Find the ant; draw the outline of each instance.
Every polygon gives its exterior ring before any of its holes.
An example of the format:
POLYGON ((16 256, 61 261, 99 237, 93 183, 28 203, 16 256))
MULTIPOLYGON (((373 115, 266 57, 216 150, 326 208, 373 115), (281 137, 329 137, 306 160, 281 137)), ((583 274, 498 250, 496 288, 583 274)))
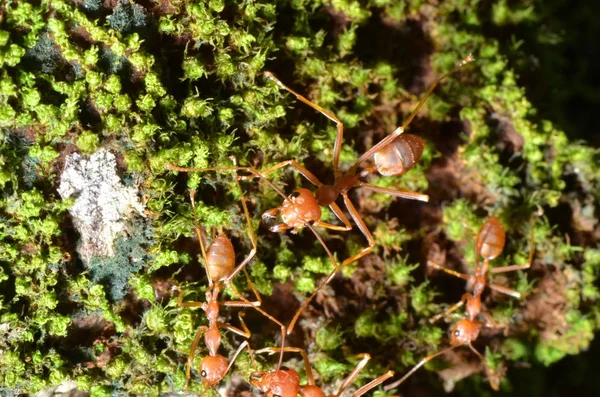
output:
MULTIPOLYGON (((471 345, 478 337, 482 327, 497 328, 502 327, 497 324, 487 312, 483 310, 481 298, 486 286, 497 291, 518 298, 522 297, 519 292, 494 284, 489 284, 487 280, 488 273, 500 273, 526 269, 531 266, 534 252, 534 239, 533 228, 531 229, 530 248, 528 263, 521 265, 514 265, 489 269, 489 261, 495 258, 502 253, 505 243, 505 231, 498 218, 491 216, 483 225, 478 233, 475 244, 476 254, 476 267, 475 274, 471 276, 448 269, 428 260, 428 265, 468 281, 467 286, 473 291, 464 294, 459 302, 429 320, 431 324, 466 304, 466 318, 461 319, 450 328, 450 347, 428 356, 415 365, 412 369, 399 380, 385 387, 386 391, 398 386, 419 368, 429 361, 457 347, 466 345, 477 355, 488 368, 487 362, 484 356, 471 345), (479 254, 484 258, 483 264, 479 266, 478 261, 479 254), (478 320, 480 315, 484 321, 478 320)), ((490 382, 492 387, 497 390, 499 384, 490 382)))
POLYGON ((498 218, 492 216, 481 227, 477 235, 475 244, 476 256, 476 267, 474 275, 469 275, 454 271, 438 264, 428 259, 427 265, 467 281, 467 287, 473 292, 464 294, 460 302, 454 305, 442 313, 433 317, 430 322, 434 322, 459 308, 466 303, 468 313, 481 312, 481 297, 486 286, 498 292, 520 299, 522 295, 518 292, 493 283, 488 283, 488 272, 494 274, 527 269, 531 266, 534 252, 534 241, 533 228, 531 229, 529 258, 528 263, 521 265, 515 265, 493 268, 489 269, 489 262, 497 257, 502 253, 505 243, 505 231, 498 218), (483 257, 483 264, 479 265, 479 256, 483 257))
POLYGON ((422 138, 409 134, 403 134, 427 99, 441 81, 458 69, 474 60, 473 56, 469 55, 431 85, 408 118, 403 124, 368 150, 345 172, 339 170, 339 161, 343 139, 344 127, 342 122, 332 113, 307 99, 284 84, 271 73, 266 71, 265 76, 292 94, 300 101, 313 108, 335 123, 337 127, 337 135, 334 143, 333 164, 334 183, 330 185, 322 183, 314 174, 294 160, 283 161, 260 173, 262 178, 283 167, 290 166, 295 169, 317 188, 314 193, 308 189, 302 188, 295 190, 281 206, 271 209, 262 215, 266 218, 273 218, 280 214, 282 222, 269 228, 274 232, 280 232, 290 229, 297 231, 308 224, 336 231, 348 231, 352 229, 352 224, 336 203, 340 195, 348 212, 368 242, 368 246, 336 266, 327 278, 299 308, 288 328, 288 335, 292 332, 296 322, 303 311, 317 294, 334 276, 342 267, 361 258, 371 252, 375 245, 375 240, 359 213, 348 196, 348 190, 357 187, 363 187, 373 191, 399 197, 427 202, 429 199, 428 195, 406 190, 397 190, 376 186, 360 180, 375 171, 384 176, 395 176, 404 174, 414 167, 421 157, 425 142, 422 138), (321 221, 321 206, 328 206, 344 226, 334 225, 321 221), (374 165, 359 171, 359 167, 373 156, 374 165))
MULTIPOLYGON (((260 178, 262 180, 283 198, 286 209, 282 215, 291 222, 291 218, 295 219, 298 228, 305 226, 310 229, 325 250, 331 261, 335 270, 340 268, 335 258, 323 239, 317 232, 314 225, 304 220, 306 212, 318 211, 320 216, 321 211, 319 206, 313 207, 304 205, 302 199, 297 196, 292 195, 288 197, 259 171, 251 167, 238 167, 233 156, 234 167, 191 168, 181 167, 166 162, 166 167, 176 171, 185 172, 227 171, 245 171, 254 177, 260 178)), ((279 322, 265 313, 270 318, 282 327, 282 346, 285 346, 285 334, 291 334, 296 321, 301 313, 308 304, 308 303, 300 308, 295 315, 293 321, 287 329, 279 322)), ((317 291, 324 287, 334 276, 336 272, 332 272, 328 277, 317 289, 317 291)), ((253 232, 251 232, 251 238, 254 249, 251 252, 252 257, 256 252, 256 241, 253 232)), ((248 177, 236 176, 236 183, 239 185, 239 179, 248 179, 248 177)), ((282 365, 283 350, 279 362, 278 368, 282 365)), ((246 204, 243 200, 244 211, 247 212, 246 204)), ((249 258, 243 262, 243 265, 248 264, 249 258)), ((258 299, 258 292, 253 288, 254 292, 258 299)), ((239 270, 232 273, 234 277, 239 270)), ((309 300, 313 298, 317 294, 314 293, 309 300)), ((253 306, 259 310, 256 305, 253 306)))
MULTIPOLYGON (((255 371, 250 376, 250 383, 258 388, 267 397, 295 397, 299 394, 303 397, 327 397, 322 389, 316 385, 307 354, 304 349, 292 347, 278 348, 268 347, 255 352, 260 353, 266 352, 271 353, 284 352, 298 352, 302 355, 308 380, 308 385, 300 385, 300 376, 295 370, 284 367, 280 369, 268 371, 255 371)), ((360 354, 361 360, 352 371, 348 377, 344 380, 337 393, 328 397, 339 397, 357 377, 370 359, 370 354, 360 354)), ((360 388, 351 395, 354 397, 359 397, 376 387, 394 375, 394 371, 389 371, 360 388)))
MULTIPOLYGON (((194 225, 200 243, 201 251, 208 277, 208 287, 206 293, 206 302, 183 302, 184 291, 180 288, 177 300, 178 307, 201 307, 208 319, 208 326, 201 326, 198 330, 191 346, 186 368, 186 376, 185 389, 187 393, 191 372, 191 367, 196 349, 202 336, 210 354, 203 358, 200 365, 200 372, 203 385, 207 388, 212 388, 218 384, 227 373, 240 352, 246 347, 250 351, 248 340, 242 343, 229 363, 225 357, 217 353, 221 342, 220 328, 224 328, 248 339, 251 334, 242 318, 242 312, 239 316, 243 330, 222 322, 218 321, 220 306, 235 307, 251 307, 278 325, 281 329, 283 343, 285 343, 285 326, 280 322, 260 308, 261 297, 251 281, 246 269, 247 264, 255 257, 257 249, 257 244, 246 202, 237 178, 235 178, 236 184, 241 196, 241 201, 245 218, 248 226, 252 248, 247 256, 239 265, 235 266, 235 253, 233 245, 226 235, 220 233, 206 248, 203 233, 198 224, 194 225), (251 302, 242 295, 234 286, 231 280, 242 271, 246 274, 248 284, 256 298, 256 302, 251 302), (239 301, 218 301, 218 296, 223 286, 228 288, 239 301)), ((190 196, 193 211, 196 215, 196 207, 194 197, 195 191, 191 190, 190 196)), ((283 358, 283 352, 280 358, 280 366, 283 358)))

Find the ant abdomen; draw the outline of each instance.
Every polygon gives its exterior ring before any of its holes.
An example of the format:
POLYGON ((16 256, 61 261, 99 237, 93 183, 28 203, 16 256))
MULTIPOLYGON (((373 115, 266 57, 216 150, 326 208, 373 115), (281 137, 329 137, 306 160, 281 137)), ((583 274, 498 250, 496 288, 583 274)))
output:
POLYGON ((480 229, 477 239, 477 250, 483 258, 490 260, 495 258, 502 253, 505 242, 505 231, 498 218, 491 216, 480 229))
POLYGON ((217 282, 228 277, 232 273, 235 266, 235 253, 234 248, 230 240, 224 235, 220 235, 212 241, 212 242, 208 247, 206 253, 207 261, 206 266, 213 282, 217 282))
POLYGON ((402 175, 414 167, 421 157, 424 147, 425 141, 420 137, 410 134, 402 134, 391 143, 374 154, 374 159, 375 165, 379 173, 384 176, 389 176, 402 175))
POLYGON ((319 389, 319 387, 312 385, 309 385, 301 387, 301 395, 304 397, 327 397, 320 387, 319 389))

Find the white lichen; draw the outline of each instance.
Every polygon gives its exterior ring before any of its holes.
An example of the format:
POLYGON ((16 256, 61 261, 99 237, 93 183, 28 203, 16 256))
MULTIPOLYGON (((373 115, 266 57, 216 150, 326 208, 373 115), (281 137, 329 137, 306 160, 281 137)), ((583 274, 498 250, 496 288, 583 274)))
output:
POLYGON ((125 186, 117 174, 115 157, 109 150, 101 149, 88 158, 75 153, 68 156, 61 178, 58 191, 63 199, 76 196, 75 204, 69 209, 74 224, 81 236, 78 249, 81 259, 88 263, 93 256, 109 257, 114 255, 114 240, 125 231, 129 220, 137 214, 143 215, 144 205, 140 202, 137 188, 125 186))

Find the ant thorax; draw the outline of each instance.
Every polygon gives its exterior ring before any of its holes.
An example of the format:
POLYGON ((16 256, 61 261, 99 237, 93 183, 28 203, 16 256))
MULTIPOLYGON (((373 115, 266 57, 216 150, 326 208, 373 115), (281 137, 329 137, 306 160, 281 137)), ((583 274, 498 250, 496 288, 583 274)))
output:
POLYGON ((327 397, 323 391, 318 386, 312 385, 308 385, 306 386, 301 386, 301 388, 300 393, 302 397, 327 397))
POLYGON ((474 320, 481 313, 482 309, 482 304, 481 299, 477 296, 473 296, 469 294, 466 301, 466 310, 468 317, 470 320, 474 320))
POLYGON ((327 206, 334 202, 338 197, 340 192, 335 186, 329 185, 323 185, 318 188, 315 192, 315 196, 317 201, 319 205, 323 206, 327 206))

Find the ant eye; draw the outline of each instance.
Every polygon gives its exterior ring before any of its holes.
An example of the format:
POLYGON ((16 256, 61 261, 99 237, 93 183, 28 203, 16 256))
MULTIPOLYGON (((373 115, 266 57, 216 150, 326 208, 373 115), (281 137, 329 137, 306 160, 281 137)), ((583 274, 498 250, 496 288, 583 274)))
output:
POLYGON ((207 375, 207 373, 204 369, 201 373, 202 378, 203 377, 206 377, 207 375))
MULTIPOLYGON (((300 192, 296 191, 294 192, 290 195, 291 197, 292 198, 296 198, 300 196, 300 192)), ((279 396, 275 396, 273 397, 277 397, 279 396)))
POLYGON ((281 366, 281 370, 285 371, 289 371, 290 370, 289 367, 285 366, 281 366))
POLYGON ((454 332, 454 336, 458 337, 459 335, 460 337, 460 332, 461 331, 457 330, 454 332))

